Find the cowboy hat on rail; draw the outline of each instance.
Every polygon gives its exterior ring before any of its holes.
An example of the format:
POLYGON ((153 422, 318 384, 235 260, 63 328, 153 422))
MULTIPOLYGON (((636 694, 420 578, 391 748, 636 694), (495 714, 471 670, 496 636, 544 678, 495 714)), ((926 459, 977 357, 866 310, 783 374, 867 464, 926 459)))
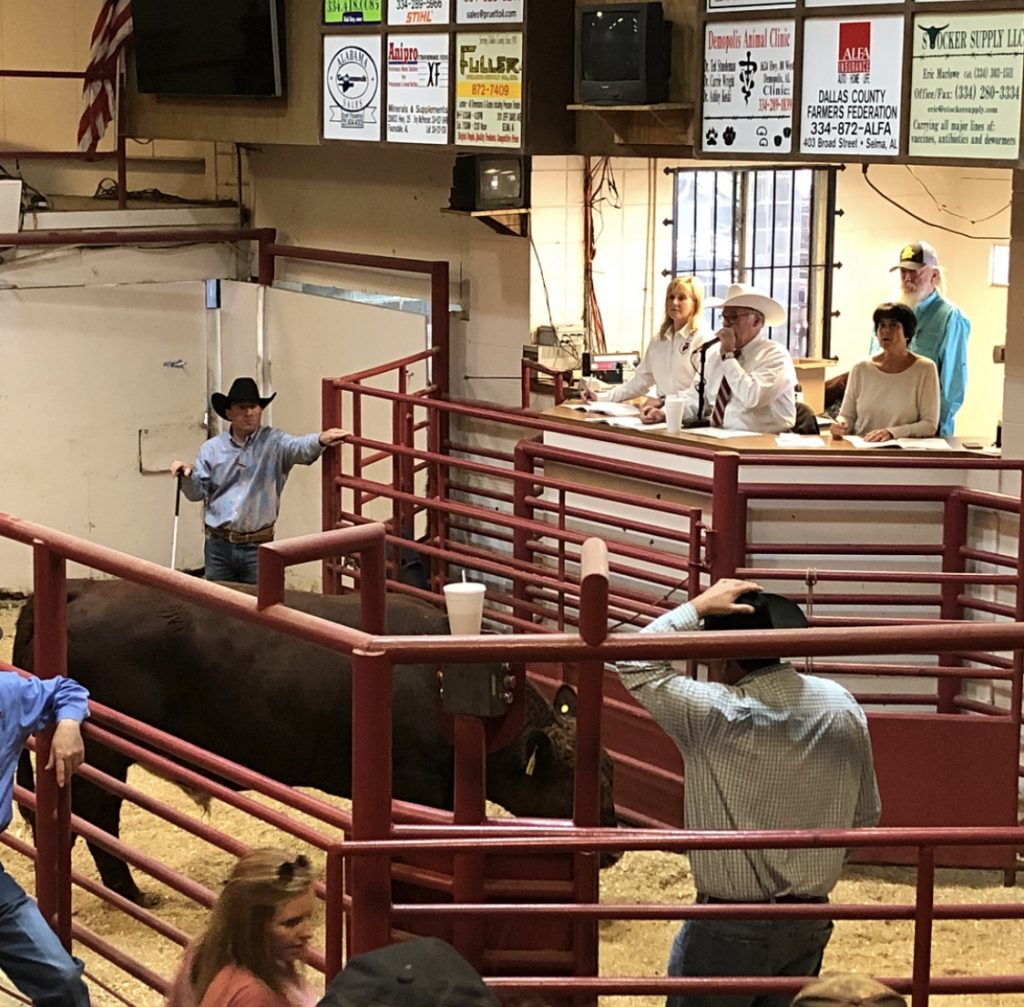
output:
POLYGON ((783 324, 786 320, 786 311, 782 304, 771 297, 762 293, 751 285, 742 283, 733 283, 729 287, 724 298, 710 298, 705 301, 705 307, 718 308, 750 308, 764 315, 765 323, 770 326, 783 324))
POLYGON ((276 393, 266 397, 260 396, 255 380, 251 377, 240 377, 235 379, 226 395, 216 392, 211 395, 211 403, 215 412, 224 419, 228 419, 226 412, 229 407, 237 403, 244 402, 258 403, 263 409, 276 397, 276 393))

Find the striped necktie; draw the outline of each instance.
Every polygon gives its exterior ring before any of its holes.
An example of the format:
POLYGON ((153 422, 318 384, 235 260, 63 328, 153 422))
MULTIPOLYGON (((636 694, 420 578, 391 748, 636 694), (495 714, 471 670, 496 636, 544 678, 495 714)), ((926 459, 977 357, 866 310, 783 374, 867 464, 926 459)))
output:
POLYGON ((732 396, 732 390, 727 380, 723 376, 713 408, 710 421, 711 427, 722 427, 722 423, 725 410, 732 396))
MULTIPOLYGON (((722 427, 725 410, 732 396, 732 389, 727 379, 723 376, 719 388, 710 419, 710 425, 713 427, 722 427)), ((738 351, 735 356, 735 359, 739 359, 738 351)))

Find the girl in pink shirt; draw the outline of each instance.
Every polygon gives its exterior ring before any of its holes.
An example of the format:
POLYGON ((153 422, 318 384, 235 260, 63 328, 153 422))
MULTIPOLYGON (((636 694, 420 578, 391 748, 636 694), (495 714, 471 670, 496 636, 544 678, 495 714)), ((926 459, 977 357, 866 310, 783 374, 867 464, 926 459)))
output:
POLYGON ((301 855, 292 860, 278 850, 258 849, 240 857, 214 907, 206 930, 190 949, 168 997, 166 1007, 313 1007, 317 999, 313 989, 302 980, 299 969, 313 932, 312 918, 315 908, 314 879, 307 858, 301 855))

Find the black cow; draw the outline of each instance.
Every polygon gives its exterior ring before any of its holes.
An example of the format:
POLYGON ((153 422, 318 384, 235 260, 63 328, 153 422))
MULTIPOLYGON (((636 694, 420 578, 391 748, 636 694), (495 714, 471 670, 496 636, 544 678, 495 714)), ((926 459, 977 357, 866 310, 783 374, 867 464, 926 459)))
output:
MULTIPOLYGON (((313 787, 342 797, 351 795, 351 687, 349 658, 333 651, 181 601, 160 592, 123 581, 73 581, 68 583, 68 671, 100 703, 287 784, 313 787)), ((575 720, 559 715, 532 687, 528 688, 527 725, 511 743, 487 756, 487 797, 519 816, 571 817, 575 720)), ((394 672, 393 791, 395 798, 447 809, 452 807, 453 752, 439 728, 436 667, 399 665, 394 672)), ((405 635, 447 633, 446 614, 427 602, 389 595, 388 632, 405 635)), ((285 601, 291 606, 348 626, 360 627, 359 597, 289 592, 285 601)), ((73 790, 74 812, 117 836, 121 800, 78 779, 73 790)), ((104 884, 135 902, 145 901, 124 862, 90 844, 104 884)), ((33 606, 30 599, 19 616, 12 660, 16 666, 32 671, 33 606)), ((130 761, 99 745, 90 745, 86 756, 92 765, 124 781, 130 761)), ((602 785, 602 821, 615 825, 610 761, 605 760, 602 785)))

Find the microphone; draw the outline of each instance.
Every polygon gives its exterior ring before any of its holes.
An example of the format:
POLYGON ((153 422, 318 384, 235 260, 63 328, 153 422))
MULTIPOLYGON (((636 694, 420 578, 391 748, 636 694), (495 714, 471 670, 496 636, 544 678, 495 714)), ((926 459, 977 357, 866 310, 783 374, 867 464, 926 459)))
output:
POLYGON ((710 421, 704 418, 706 380, 706 358, 707 352, 721 341, 720 336, 716 335, 699 346, 700 365, 696 384, 698 399, 698 406, 697 415, 694 419, 684 423, 684 427, 693 428, 710 426, 710 421))

